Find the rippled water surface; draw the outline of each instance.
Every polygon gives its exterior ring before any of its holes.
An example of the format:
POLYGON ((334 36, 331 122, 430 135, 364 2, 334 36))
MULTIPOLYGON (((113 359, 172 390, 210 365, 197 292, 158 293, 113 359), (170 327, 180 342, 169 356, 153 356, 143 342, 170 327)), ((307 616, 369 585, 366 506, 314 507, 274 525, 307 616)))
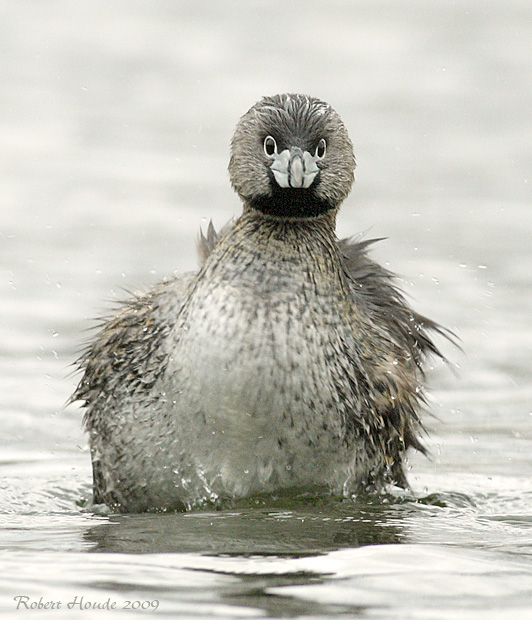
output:
POLYGON ((307 2, 136 2, 19 1, 0 6, 0 612, 3 618, 19 618, 26 607, 37 606, 32 617, 124 617, 140 613, 189 618, 532 618, 532 211, 530 171, 532 167, 532 5, 525 0, 307 2), (357 183, 339 218, 339 235, 358 233, 387 238, 375 247, 375 257, 400 274, 415 307, 457 332, 464 352, 442 342, 452 368, 438 364, 428 373, 432 389, 426 422, 431 459, 412 454, 410 477, 414 496, 404 494, 343 500, 313 496, 256 498, 217 510, 183 514, 123 516, 93 513, 83 507, 90 496, 91 471, 78 408, 63 406, 77 382, 71 368, 92 321, 130 288, 143 288, 173 272, 194 268, 197 229, 211 218, 218 227, 240 211, 225 174, 230 136, 238 117, 260 96, 285 91, 308 92, 331 102, 349 127, 358 157, 357 183))

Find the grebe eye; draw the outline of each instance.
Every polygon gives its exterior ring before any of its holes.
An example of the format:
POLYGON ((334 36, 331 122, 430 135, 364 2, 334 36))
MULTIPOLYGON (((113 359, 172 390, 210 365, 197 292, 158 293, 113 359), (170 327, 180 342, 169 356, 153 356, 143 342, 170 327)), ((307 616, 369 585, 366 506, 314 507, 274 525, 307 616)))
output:
POLYGON ((320 160, 325 156, 326 150, 326 143, 325 139, 321 138, 316 148, 315 155, 316 158, 320 160))
POLYGON ((264 144, 263 145, 265 154, 269 157, 271 157, 276 154, 277 154, 277 145, 275 140, 272 136, 268 135, 264 140, 264 144))

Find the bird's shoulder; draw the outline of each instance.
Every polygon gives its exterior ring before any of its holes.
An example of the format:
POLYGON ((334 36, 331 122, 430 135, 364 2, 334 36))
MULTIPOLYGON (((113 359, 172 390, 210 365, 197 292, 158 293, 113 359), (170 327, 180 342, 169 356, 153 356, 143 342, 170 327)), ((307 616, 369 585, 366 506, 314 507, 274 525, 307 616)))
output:
POLYGON ((215 247, 223 236, 233 227, 234 221, 230 220, 217 231, 214 226, 212 220, 210 220, 205 234, 201 229, 197 241, 197 249, 199 261, 201 266, 204 264, 213 251, 215 247))
POLYGON ((438 324, 414 311, 407 301, 397 282, 396 275, 378 263, 369 256, 370 247, 383 239, 363 239, 358 238, 339 239, 338 245, 341 255, 345 272, 356 304, 364 307, 374 323, 385 330, 393 341, 401 348, 410 352, 419 366, 424 356, 430 354, 443 358, 431 335, 438 334, 452 341, 453 335, 438 324))
POLYGON ((160 371, 163 355, 161 351, 161 343, 168 333, 173 323, 170 319, 177 316, 186 300, 188 290, 196 273, 190 272, 161 282, 146 292, 137 292, 132 294, 125 300, 118 303, 118 308, 112 316, 101 318, 96 325, 97 334, 89 340, 76 363, 77 368, 83 375, 71 401, 84 401, 86 405, 94 404, 96 400, 106 399, 112 394, 120 394, 123 385, 127 385, 134 390, 138 388, 145 389, 154 383, 160 371))

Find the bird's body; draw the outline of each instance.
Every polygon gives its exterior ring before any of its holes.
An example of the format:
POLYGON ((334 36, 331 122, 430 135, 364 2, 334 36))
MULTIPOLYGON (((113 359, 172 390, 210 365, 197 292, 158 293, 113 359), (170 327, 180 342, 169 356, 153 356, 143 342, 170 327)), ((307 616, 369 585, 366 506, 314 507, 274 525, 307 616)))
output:
POLYGON ((438 353, 425 331, 440 328, 412 311, 390 280, 390 274, 366 256, 367 242, 339 242, 335 235, 336 209, 351 187, 354 164, 350 142, 338 116, 326 104, 310 98, 286 95, 263 100, 242 118, 235 135, 230 169, 233 185, 244 201, 244 214, 219 238, 211 227, 201 243, 204 262, 198 273, 178 277, 126 303, 120 314, 107 323, 81 360, 85 373, 73 398, 84 401, 93 463, 95 500, 125 511, 188 509, 207 501, 295 487, 320 486, 347 496, 367 487, 378 488, 390 482, 404 484, 403 456, 408 446, 420 447, 417 437, 423 385, 422 363, 426 353, 438 353))

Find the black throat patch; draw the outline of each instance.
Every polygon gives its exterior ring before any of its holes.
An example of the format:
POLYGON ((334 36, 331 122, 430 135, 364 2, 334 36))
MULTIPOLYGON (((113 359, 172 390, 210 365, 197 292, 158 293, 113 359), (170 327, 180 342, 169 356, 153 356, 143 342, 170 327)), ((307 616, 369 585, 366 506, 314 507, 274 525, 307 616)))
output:
POLYGON ((272 193, 267 196, 260 196, 255 198, 251 201, 251 205, 255 208, 268 215, 273 215, 279 217, 295 217, 300 218, 311 217, 315 217, 337 207, 329 202, 316 196, 314 185, 309 188, 281 188, 276 183, 272 183, 272 193))

